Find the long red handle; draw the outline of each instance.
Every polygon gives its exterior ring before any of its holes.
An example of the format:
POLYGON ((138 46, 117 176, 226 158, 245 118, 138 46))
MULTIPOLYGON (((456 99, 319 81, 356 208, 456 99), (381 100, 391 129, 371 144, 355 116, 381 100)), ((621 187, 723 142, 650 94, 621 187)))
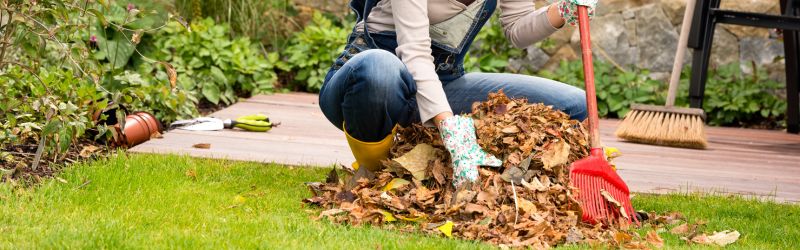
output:
POLYGON ((601 148, 601 145, 599 135, 599 121, 594 78, 593 61, 592 57, 591 42, 589 25, 588 10, 587 6, 578 6, 578 19, 583 66, 584 68, 585 87, 587 103, 588 119, 588 124, 590 144, 592 151, 592 155, 598 154, 602 155, 602 150, 596 150, 601 148))

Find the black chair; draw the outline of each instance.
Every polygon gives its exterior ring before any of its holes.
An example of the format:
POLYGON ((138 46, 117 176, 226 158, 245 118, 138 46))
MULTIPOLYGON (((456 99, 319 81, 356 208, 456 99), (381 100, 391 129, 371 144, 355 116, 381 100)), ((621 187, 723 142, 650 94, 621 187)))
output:
POLYGON ((786 73, 787 107, 786 120, 788 133, 800 133, 800 66, 798 62, 800 43, 800 0, 780 0, 782 15, 777 16, 758 13, 741 12, 719 9, 721 0, 697 0, 694 16, 689 39, 688 47, 694 49, 689 94, 691 108, 702 108, 705 88, 707 79, 710 53, 716 24, 720 23, 779 29, 783 29, 786 73))

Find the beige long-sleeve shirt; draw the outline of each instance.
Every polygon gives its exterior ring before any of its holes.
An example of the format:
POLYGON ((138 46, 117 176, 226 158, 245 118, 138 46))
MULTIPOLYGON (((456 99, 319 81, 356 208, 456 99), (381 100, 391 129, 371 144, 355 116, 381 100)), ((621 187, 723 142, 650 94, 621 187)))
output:
MULTIPOLYGON (((435 116, 444 112, 452 112, 440 81, 434 67, 429 30, 430 25, 444 21, 467 9, 467 6, 456 0, 382 0, 372 10, 367 20, 369 32, 396 31, 398 46, 395 53, 406 66, 416 82, 417 88, 416 96, 421 120, 426 124, 431 125, 430 120, 435 116)), ((498 7, 501 13, 500 19, 505 35, 515 47, 522 48, 526 47, 549 36, 557 30, 549 21, 546 14, 548 8, 535 9, 533 0, 498 0, 498 7)), ((471 4, 482 4, 480 0, 471 4)), ((363 27, 361 22, 358 27, 363 27)))

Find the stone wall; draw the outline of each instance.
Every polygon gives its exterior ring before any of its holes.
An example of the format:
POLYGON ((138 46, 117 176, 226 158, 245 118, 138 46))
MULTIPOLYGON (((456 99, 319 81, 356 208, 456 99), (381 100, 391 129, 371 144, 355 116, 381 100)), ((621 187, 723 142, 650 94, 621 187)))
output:
MULTIPOLYGON (((605 0, 600 2, 596 16, 591 25, 594 55, 597 60, 613 63, 623 67, 635 66, 649 69, 654 77, 666 80, 671 70, 686 2, 685 0, 605 0)), ((751 72, 751 61, 760 67, 767 68, 771 78, 784 81, 783 64, 783 45, 775 30, 733 25, 718 25, 715 31, 711 57, 712 67, 741 61, 743 71, 751 72)), ((565 27, 549 38, 556 45, 541 49, 534 46, 526 49, 528 53, 525 58, 511 60, 512 67, 526 65, 533 70, 556 68, 561 59, 577 59, 579 54, 579 37, 576 27, 565 27)), ((723 2, 720 8, 773 14, 779 14, 779 2, 775 0, 728 0, 723 2)), ((687 53, 685 64, 691 63, 691 53, 687 53)), ((537 6, 547 6, 545 1, 537 0, 537 6)))

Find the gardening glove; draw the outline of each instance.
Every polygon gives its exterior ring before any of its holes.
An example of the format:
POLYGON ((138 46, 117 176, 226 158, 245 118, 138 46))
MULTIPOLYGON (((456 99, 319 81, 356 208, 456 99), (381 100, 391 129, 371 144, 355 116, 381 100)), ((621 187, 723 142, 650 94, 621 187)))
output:
POLYGON ((588 6, 588 16, 590 21, 594 15, 595 9, 597 5, 598 0, 557 0, 555 3, 559 13, 562 18, 564 18, 565 22, 573 26, 576 26, 578 21, 578 16, 577 5, 588 6))
POLYGON ((468 182, 477 182, 479 175, 478 166, 502 166, 502 161, 484 151, 477 143, 476 134, 473 119, 463 116, 452 116, 441 121, 439 125, 439 131, 446 149, 449 151, 451 157, 453 169, 453 185, 457 188, 468 182))

